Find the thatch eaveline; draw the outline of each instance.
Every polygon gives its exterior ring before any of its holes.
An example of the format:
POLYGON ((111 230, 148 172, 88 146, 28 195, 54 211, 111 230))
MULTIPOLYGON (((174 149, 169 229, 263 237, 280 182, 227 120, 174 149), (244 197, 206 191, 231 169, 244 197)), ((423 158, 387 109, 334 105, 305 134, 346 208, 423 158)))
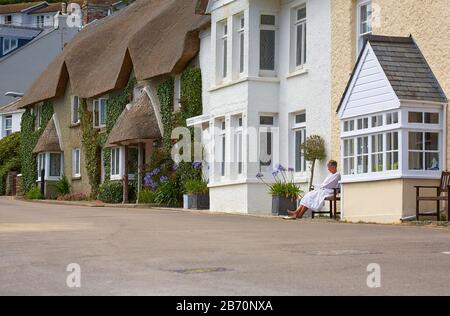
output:
POLYGON ((210 17, 196 14, 197 0, 137 0, 133 4, 111 16, 95 22, 87 26, 67 45, 63 51, 35 81, 22 100, 22 106, 26 107, 50 99, 64 95, 66 84, 70 79, 73 94, 77 95, 81 98, 93 98, 125 87, 133 70, 137 81, 150 79, 162 75, 180 72, 197 54, 199 50, 199 31, 210 25, 210 17))

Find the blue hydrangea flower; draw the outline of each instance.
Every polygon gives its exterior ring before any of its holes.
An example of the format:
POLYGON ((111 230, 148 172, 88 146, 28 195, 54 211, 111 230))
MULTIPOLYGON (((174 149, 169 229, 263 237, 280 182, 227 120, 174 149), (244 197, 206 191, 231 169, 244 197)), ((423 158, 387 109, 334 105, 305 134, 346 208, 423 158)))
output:
POLYGON ((164 176, 160 177, 160 182, 163 183, 167 182, 168 181, 168 177, 167 176, 164 176))

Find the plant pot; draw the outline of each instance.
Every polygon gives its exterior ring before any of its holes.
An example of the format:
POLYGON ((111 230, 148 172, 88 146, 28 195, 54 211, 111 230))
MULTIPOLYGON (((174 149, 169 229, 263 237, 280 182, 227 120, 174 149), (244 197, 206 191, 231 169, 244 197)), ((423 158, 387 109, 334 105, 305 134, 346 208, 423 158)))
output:
POLYGON ((189 195, 189 209, 200 210, 207 210, 211 207, 210 206, 209 194, 191 194, 193 195, 189 195))
POLYGON ((272 214, 278 216, 287 216, 289 210, 295 210, 297 207, 297 201, 283 196, 273 196, 272 199, 272 214))
POLYGON ((191 200, 189 196, 190 195, 184 194, 183 197, 183 208, 186 209, 191 209, 191 200))

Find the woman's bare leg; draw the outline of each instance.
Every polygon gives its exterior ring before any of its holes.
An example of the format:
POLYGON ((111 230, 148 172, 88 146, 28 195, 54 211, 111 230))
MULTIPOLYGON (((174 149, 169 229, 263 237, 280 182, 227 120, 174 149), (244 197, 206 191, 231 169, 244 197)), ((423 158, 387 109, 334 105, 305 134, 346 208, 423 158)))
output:
POLYGON ((292 217, 297 218, 300 213, 301 215, 302 211, 304 215, 304 210, 305 206, 301 205, 296 209, 298 210, 293 211, 289 211, 288 213, 290 217, 292 217))

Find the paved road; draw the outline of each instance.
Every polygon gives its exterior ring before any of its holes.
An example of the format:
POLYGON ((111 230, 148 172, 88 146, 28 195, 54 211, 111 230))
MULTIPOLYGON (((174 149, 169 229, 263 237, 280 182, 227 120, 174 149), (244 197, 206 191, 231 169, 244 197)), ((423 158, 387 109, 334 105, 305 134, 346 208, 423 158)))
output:
POLYGON ((450 251, 450 229, 396 226, 359 225, 304 221, 290 222, 277 219, 227 215, 215 215, 175 211, 77 207, 28 203, 0 198, 0 295, 92 295, 96 294, 121 295, 333 295, 391 295, 418 294, 429 295, 450 294, 450 254, 443 254, 450 251), (71 289, 66 286, 67 266, 70 262, 81 265, 81 288, 71 289), (381 288, 372 289, 367 286, 367 266, 373 262, 381 266, 381 288))

